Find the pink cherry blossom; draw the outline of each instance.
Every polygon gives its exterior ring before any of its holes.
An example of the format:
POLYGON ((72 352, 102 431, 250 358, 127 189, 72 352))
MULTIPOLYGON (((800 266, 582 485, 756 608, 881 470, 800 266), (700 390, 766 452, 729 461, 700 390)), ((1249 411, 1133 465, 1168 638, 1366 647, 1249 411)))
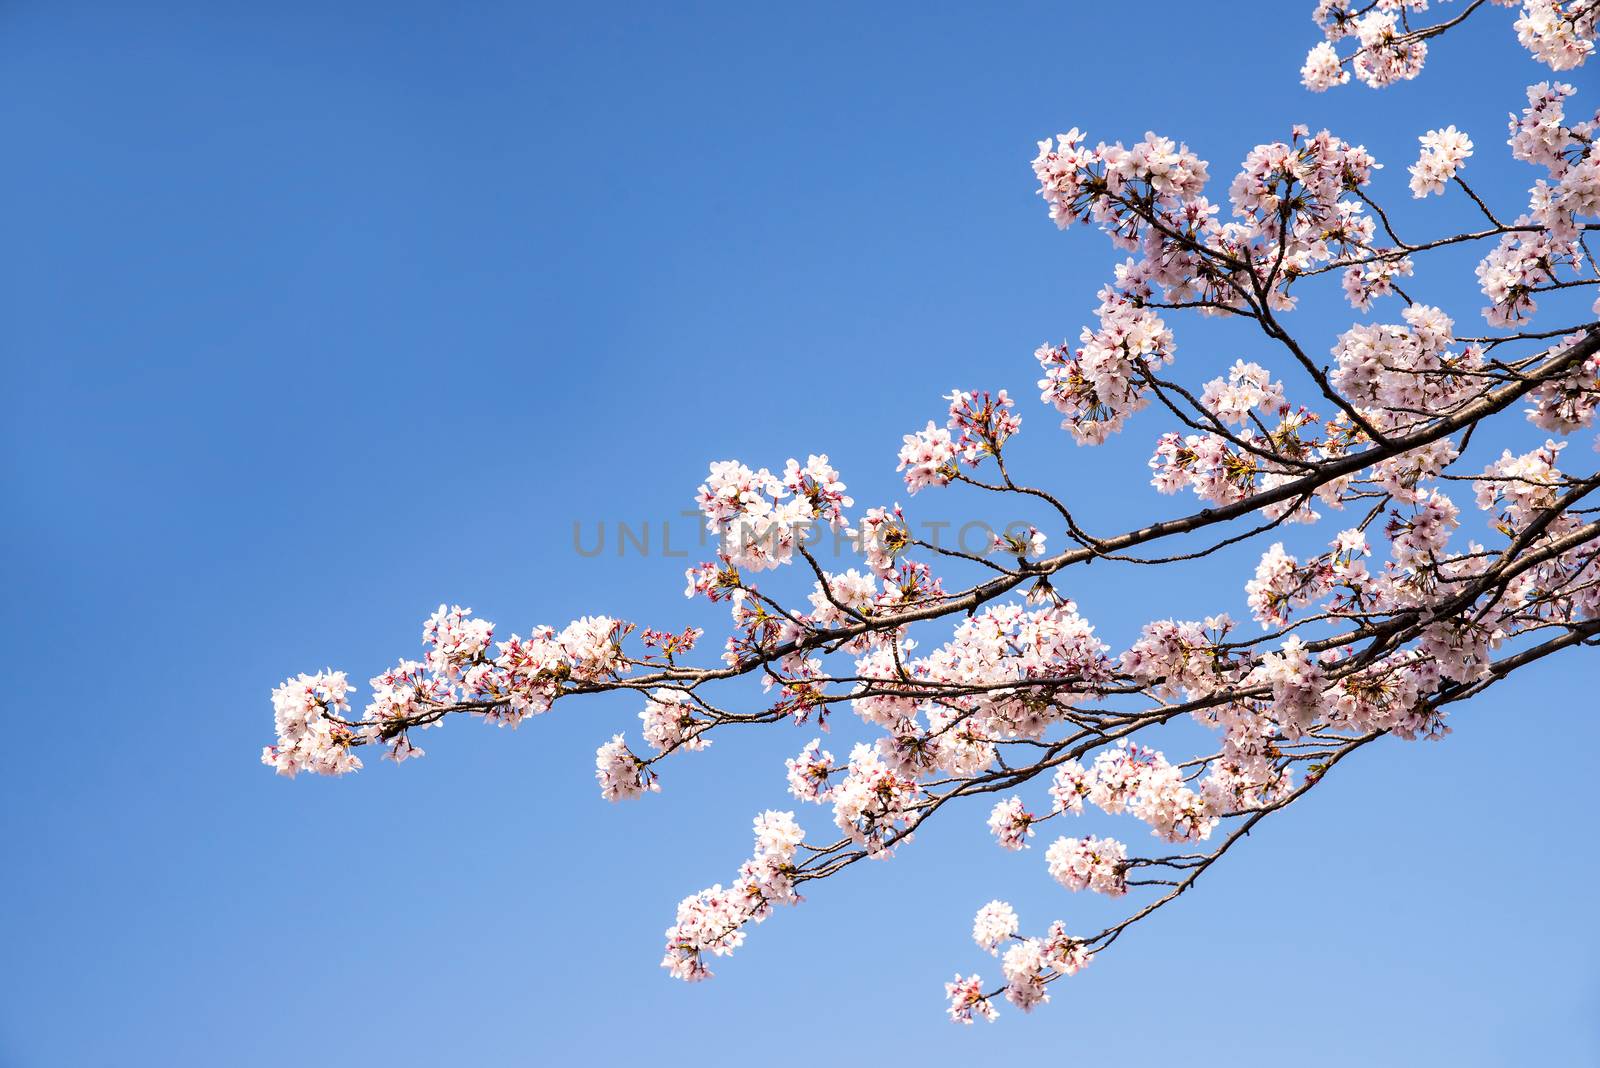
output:
MULTIPOLYGON (((657 763, 759 730, 831 730, 842 762, 816 738, 767 773, 797 801, 826 807, 822 838, 809 840, 789 811, 755 816, 753 849, 727 880, 681 898, 661 963, 674 978, 697 981, 804 888, 909 850, 924 823, 963 810, 1013 856, 988 857, 1108 898, 1120 920, 1030 932, 999 898, 977 910, 971 936, 1002 968, 997 987, 960 973, 944 987, 953 1021, 995 1020, 999 998, 1028 1013, 1146 917, 1174 901, 1250 834, 1379 739, 1436 740, 1450 735, 1454 706, 1553 656, 1589 656, 1600 638, 1600 477, 1591 447, 1600 400, 1600 286, 1588 254, 1600 224, 1600 119, 1579 108, 1574 84, 1542 81, 1513 102, 1508 144, 1513 163, 1535 168, 1526 197, 1482 196, 1464 181, 1464 163, 1483 148, 1452 124, 1427 131, 1407 181, 1358 143, 1305 126, 1234 145, 1238 165, 1213 185, 1210 163, 1172 136, 1093 142, 1077 128, 1038 143, 1032 174, 1064 248, 1097 229, 1116 255, 1073 341, 1036 350, 1039 395, 1067 432, 1019 451, 1020 406, 994 383, 944 393, 941 418, 902 438, 896 460, 908 493, 944 486, 951 501, 1023 518, 954 548, 896 503, 860 512, 825 452, 770 469, 731 459, 712 462, 694 497, 711 556, 684 572, 688 610, 716 618, 636 624, 602 613, 511 633, 457 605, 441 605, 422 625, 423 650, 374 675, 361 713, 343 671, 295 675, 271 691, 276 739, 260 758, 282 776, 349 774, 367 745, 397 764, 422 756, 418 733, 472 720, 513 728, 594 694, 624 691, 644 741, 636 751, 613 719, 596 730, 595 782, 612 802, 660 790, 657 763), (1122 531, 1104 527, 1103 480, 1078 477, 1089 454, 1157 513, 1122 531), (1136 620, 1091 617, 1072 596, 1091 565, 1142 611, 1136 620), (1300 323, 1302 298, 1325 310, 1344 300, 1362 314, 1323 333, 1300 323), (1123 467, 1116 449, 1061 455, 1060 442, 1098 446, 1127 433, 1150 460, 1123 467), (1061 834, 1037 854, 1029 841, 1051 820, 1115 825, 1107 834, 1061 834), (1410 202, 1437 194, 1471 217, 1470 227, 1444 226, 1410 202), (1176 619, 1162 596, 1203 588, 1220 602, 1176 619), (1225 321, 1177 360, 1177 332, 1196 315, 1225 321), (1448 290, 1466 254, 1476 279, 1448 290), (823 559, 818 533, 838 541, 838 562, 823 559)), ((1502 19, 1501 36, 1557 72, 1579 69, 1594 51, 1596 5, 1567 0, 1431 5, 1422 0, 1318 0, 1312 15, 1323 33, 1300 73, 1314 91, 1358 81, 1376 89, 1418 77, 1464 21, 1502 19)), ((895 380, 920 404, 936 403, 910 376, 895 380)))

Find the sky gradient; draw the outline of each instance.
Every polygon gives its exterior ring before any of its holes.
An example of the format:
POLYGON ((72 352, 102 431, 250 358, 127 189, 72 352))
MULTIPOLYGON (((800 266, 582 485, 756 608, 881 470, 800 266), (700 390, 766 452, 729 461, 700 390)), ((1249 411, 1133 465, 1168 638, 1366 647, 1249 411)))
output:
MULTIPOLYGON (((677 899, 734 873, 758 809, 789 808, 781 764, 816 733, 810 726, 731 735, 664 768, 664 793, 620 806, 596 796, 593 747, 638 723, 632 698, 573 701, 511 733, 464 721, 418 736, 427 758, 334 781, 278 779, 256 761, 272 730, 269 690, 286 675, 331 666, 362 680, 418 648, 419 623, 441 600, 471 606, 509 630, 603 612, 661 628, 721 618, 682 599, 682 559, 574 552, 572 526, 672 521, 678 546, 693 529, 680 515, 713 458, 779 468, 788 456, 828 452, 861 507, 907 500, 892 467, 901 436, 940 414, 950 388, 1009 388, 1024 415, 1018 474, 1060 490, 1102 531, 1180 508, 1149 489, 1144 461, 1162 422, 1145 418, 1102 452, 1076 448, 1037 399, 1034 347, 1077 334, 1115 257, 1096 233, 1057 233, 1033 191, 1034 140, 1077 125, 1107 141, 1155 130, 1189 142, 1223 187, 1248 149, 1302 122, 1366 144, 1387 165, 1378 186, 1420 231, 1451 225, 1451 205, 1410 205, 1404 174, 1421 131, 1455 122, 1479 141, 1469 172, 1482 193, 1513 205, 1537 175, 1503 150, 1505 116, 1546 73, 1510 41, 1510 13, 1494 9, 1439 44, 1418 82, 1308 95, 1296 72, 1316 36, 1308 2, 1116 5, 685 5, 127 4, 13 1, 0 7, 0 109, 14 146, 0 184, 10 208, 0 296, 8 416, 3 426, 14 694, 0 780, 14 860, 0 890, 7 922, 0 995, 0 1066, 713 1064, 896 1063, 1148 1062, 1185 1055, 1195 1064, 1579 1064, 1600 1062, 1591 789, 1583 760, 1598 744, 1592 665, 1562 657, 1457 712, 1446 742, 1373 745, 1215 868, 1182 903, 1133 931, 1036 1014, 960 1030, 943 1019, 941 985, 955 971, 999 974, 968 938, 973 910, 995 896, 1012 901, 1028 929, 1109 917, 1105 904, 1056 887, 1035 849, 1001 854, 974 806, 931 825, 890 863, 858 866, 760 927, 707 985, 673 983, 656 964, 677 899)), ((1086 567, 1063 587, 1115 648, 1149 617, 1243 610, 1258 545, 1174 581, 1086 567)), ((1173 319, 1181 359, 1200 369, 1261 350, 1237 329, 1173 319)), ((1478 322, 1469 258, 1417 286, 1462 321, 1478 322)), ((1353 314, 1311 301, 1291 322, 1320 351, 1353 314)), ((965 518, 959 499, 918 496, 920 515, 965 518)))

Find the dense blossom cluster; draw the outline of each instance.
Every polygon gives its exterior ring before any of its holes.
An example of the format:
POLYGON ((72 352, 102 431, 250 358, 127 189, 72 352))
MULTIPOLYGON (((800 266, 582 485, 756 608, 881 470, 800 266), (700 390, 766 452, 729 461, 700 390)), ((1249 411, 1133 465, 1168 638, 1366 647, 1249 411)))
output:
POLYGON ((886 763, 878 749, 863 743, 854 748, 841 780, 833 787, 831 796, 836 824, 849 840, 864 846, 869 857, 885 860, 899 840, 908 838, 917 818, 915 806, 921 792, 915 777, 886 763))
POLYGON ((844 509, 854 504, 825 456, 812 455, 803 467, 795 459, 788 459, 784 477, 780 479, 765 468, 754 471, 735 460, 711 463, 709 476, 699 490, 696 500, 706 521, 706 529, 717 536, 728 564, 757 572, 787 563, 814 523, 821 521, 838 530, 846 525, 844 509))
POLYGON ((756 843, 753 856, 740 867, 738 879, 726 890, 719 884, 684 898, 679 904, 675 923, 666 932, 666 951, 661 963, 674 977, 691 981, 709 978, 712 974, 705 956, 726 956, 743 944, 745 923, 765 921, 775 904, 797 904, 801 899, 795 889, 795 855, 805 836, 790 812, 767 811, 755 818, 756 843))
POLYGON ((678 748, 693 750, 703 749, 711 744, 711 739, 702 736, 710 724, 709 720, 696 719, 693 699, 682 690, 657 690, 647 699, 646 706, 639 714, 642 724, 642 734, 646 742, 659 752, 666 753, 678 748))
POLYGON ((596 776, 602 798, 612 801, 639 797, 646 792, 659 792, 659 786, 645 764, 630 751, 623 734, 617 734, 608 742, 599 747, 596 754, 596 776))
POLYGON ((980 908, 976 914, 973 927, 973 940, 981 948, 993 955, 998 955, 1000 945, 1015 935, 1019 929, 1019 919, 1009 904, 996 900, 980 908))
POLYGON ((1113 839, 1059 837, 1045 853, 1049 874, 1068 889, 1075 891, 1086 889, 1111 896, 1120 896, 1128 891, 1125 877, 1127 853, 1125 845, 1113 839))
MULTIPOLYGON (((1312 48, 1301 71, 1303 85, 1316 92, 1349 82, 1351 75, 1375 89, 1418 76, 1428 56, 1428 41, 1471 15, 1479 3, 1470 4, 1465 14, 1435 25, 1413 25, 1413 19, 1429 10, 1429 0, 1318 0, 1313 17, 1326 38, 1312 48), (1342 57, 1338 46, 1347 43, 1353 47, 1342 57)), ((1589 0, 1493 0, 1499 6, 1521 6, 1513 25, 1518 40, 1534 57, 1555 71, 1569 70, 1582 65, 1594 51, 1600 10, 1589 0)))
POLYGON ((1470 138, 1452 125, 1442 130, 1431 130, 1419 138, 1422 150, 1417 163, 1409 168, 1411 176, 1410 187, 1415 198, 1444 192, 1446 183, 1460 171, 1473 151, 1473 144, 1470 138))
POLYGON ((1043 345, 1035 353, 1045 376, 1038 381, 1042 398, 1065 416, 1062 425, 1082 444, 1101 444, 1109 434, 1121 429, 1127 418, 1150 403, 1148 390, 1139 381, 1146 369, 1173 361, 1173 338, 1158 315, 1114 297, 1103 302, 1096 311, 1100 327, 1082 329, 1080 348, 1043 345))
MULTIPOLYGON (((940 420, 903 436, 897 464, 907 490, 1000 495, 1047 516, 992 533, 986 554, 918 538, 901 506, 856 507, 826 454, 788 460, 780 473, 730 460, 713 463, 695 498, 716 554, 685 573, 692 606, 730 619, 720 658, 692 664, 703 628, 654 629, 599 615, 507 635, 461 606, 441 607, 423 624, 424 653, 371 679, 371 702, 356 716, 343 672, 296 676, 272 691, 277 740, 261 757, 281 774, 345 774, 369 744, 397 762, 423 755, 411 736, 460 713, 511 727, 577 694, 629 690, 644 745, 616 732, 595 753, 598 792, 616 802, 660 791, 659 762, 705 749, 722 727, 802 723, 848 735, 826 750, 819 736, 784 763, 789 795, 832 813, 831 841, 808 844, 792 813, 767 811, 755 818, 755 848, 734 879, 682 899, 661 963, 673 976, 696 981, 805 884, 899 852, 936 813, 965 810, 1004 848, 1066 888, 1121 899, 1129 919, 1080 936, 1059 921, 1029 937, 1009 903, 992 900, 974 916, 972 939, 1001 964, 1001 986, 961 973, 944 987, 953 1021, 994 1020, 999 1000, 1029 1012, 1138 920, 1174 900, 1260 820, 1288 806, 1351 754, 1380 738, 1431 739, 1447 735, 1450 706, 1559 651, 1600 644, 1600 479, 1588 448, 1600 402, 1600 276, 1584 242, 1600 225, 1600 122, 1579 110, 1573 84, 1543 81, 1509 122, 1510 156, 1542 170, 1524 208, 1498 212, 1463 180, 1463 165, 1491 166, 1455 125, 1427 131, 1409 175, 1411 197, 1443 196, 1481 227, 1407 244, 1379 198, 1406 191, 1361 145, 1303 127, 1249 150, 1223 193, 1209 192, 1210 166, 1182 143, 1151 133, 1135 143, 1094 143, 1076 128, 1039 144, 1032 171, 1056 226, 1100 228, 1121 257, 1075 343, 1039 347, 1039 391, 1077 445, 1094 447, 1139 422, 1155 490, 1195 495, 1198 510, 1113 535, 1092 535, 1062 495, 1016 482, 1005 452, 1022 422, 1007 391, 951 390, 940 420), (1234 585, 1238 615, 1151 619, 1134 633, 1102 635, 1063 592, 1077 568, 1211 567, 1231 547, 1255 563, 1234 585), (1189 311, 1241 323, 1260 346, 1180 382, 1172 320, 1189 311), (1361 317, 1328 343, 1303 344, 1284 326, 1303 289, 1331 275, 1361 317), (1435 248, 1474 248, 1478 297, 1424 304, 1405 291, 1435 248), (1059 833, 1031 851, 1042 825, 1088 814, 1149 829, 1138 837, 1059 833), (856 560, 828 569, 810 548, 819 530, 849 539, 856 560), (741 677, 761 680, 755 708, 724 708, 718 685, 741 677), (1176 720, 1169 752, 1144 744, 1176 720), (1458 327, 1476 304, 1487 327, 1458 327), (1208 738, 1182 757, 1172 746, 1208 738)), ((1436 40, 1485 4, 1464 4, 1435 24, 1427 0, 1320 0, 1314 14, 1324 33, 1301 73, 1314 90, 1356 80, 1377 88, 1418 76, 1436 40)), ((1573 70, 1593 52, 1597 3, 1498 0, 1523 47, 1552 70, 1573 70)))
POLYGON ((1519 40, 1534 56, 1555 71, 1571 70, 1581 65, 1594 53, 1597 21, 1600 17, 1600 9, 1590 0, 1528 0, 1522 7, 1521 14, 1514 24, 1519 40))
POLYGON ((904 444, 899 454, 899 470, 905 470, 905 482, 911 494, 923 488, 948 484, 957 472, 953 462, 960 450, 947 429, 940 427, 930 420, 925 430, 904 436, 904 444))
POLYGON ((1037 818, 1026 809, 1021 797, 1014 796, 996 804, 992 810, 988 823, 990 830, 1002 848, 1017 850, 1027 848, 1027 839, 1035 834, 1033 825, 1037 818))
POLYGON ((262 762, 291 778, 303 770, 335 775, 359 769, 362 762, 350 750, 351 732, 332 718, 348 712, 349 684, 343 672, 322 672, 315 675, 302 674, 281 684, 272 694, 278 744, 263 748, 262 762))

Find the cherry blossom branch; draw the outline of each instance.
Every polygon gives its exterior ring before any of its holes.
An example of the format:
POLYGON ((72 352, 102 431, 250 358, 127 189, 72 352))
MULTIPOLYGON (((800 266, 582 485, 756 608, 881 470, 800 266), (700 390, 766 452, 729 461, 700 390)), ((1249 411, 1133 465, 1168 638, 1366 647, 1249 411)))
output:
MULTIPOLYGON (((1079 446, 1091 449, 1143 418, 1164 422, 1147 469, 1155 491, 1194 494, 1201 504, 1104 537, 1080 524, 1072 494, 1021 478, 1006 457, 1023 419, 1007 392, 951 391, 944 421, 906 435, 898 459, 908 493, 955 488, 1046 514, 1045 528, 1012 526, 981 549, 915 537, 900 505, 859 512, 826 454, 790 460, 780 473, 730 460, 713 463, 695 498, 716 556, 688 570, 686 594, 730 613, 719 658, 699 660, 700 626, 662 631, 598 615, 506 636, 465 608, 441 606, 423 626, 424 659, 404 660, 371 680, 371 702, 357 715, 341 671, 291 677, 273 692, 277 739, 262 760, 284 775, 350 773, 372 748, 398 763, 424 755, 412 737, 462 715, 512 728, 579 694, 635 692, 644 756, 617 732, 595 752, 596 784, 609 801, 660 791, 662 773, 736 727, 814 724, 860 737, 838 761, 817 736, 784 765, 791 796, 829 811, 837 837, 809 838, 792 812, 764 811, 754 819, 755 848, 733 878, 682 899, 661 962, 674 977, 698 980, 801 888, 907 848, 926 821, 985 801, 995 843, 1012 851, 1090 807, 1144 824, 1163 845, 1140 856, 1116 838, 1061 835, 1043 852, 1046 868, 1069 891, 1153 895, 1100 933, 1021 938, 1014 911, 998 900, 978 910, 973 938, 1002 961, 1003 987, 960 976, 946 987, 953 1019, 992 1018, 998 996, 1028 1011, 1136 923, 1180 897, 1265 816, 1290 806, 1347 756, 1379 738, 1438 739, 1449 733, 1448 709, 1556 652, 1600 643, 1600 475, 1562 471, 1564 436, 1593 430, 1600 405, 1600 309, 1570 311, 1595 283, 1585 240, 1600 201, 1595 123, 1565 117, 1572 86, 1549 81, 1532 87, 1509 141, 1514 159, 1546 169, 1523 215, 1506 226, 1460 175, 1475 146, 1454 126, 1424 133, 1409 184, 1414 199, 1459 186, 1492 227, 1406 243, 1372 184, 1379 165, 1361 146, 1303 128, 1251 150, 1228 189, 1229 222, 1207 196, 1208 164, 1166 137, 1092 146, 1077 129, 1040 143, 1032 168, 1056 225, 1098 227, 1125 254, 1076 343, 1040 347, 1040 395, 1079 446), (1241 592, 1258 633, 1246 637, 1225 610, 1198 620, 1151 619, 1115 652, 1062 592, 1077 565, 1178 567, 1250 541, 1263 549, 1241 592), (1417 301, 1400 285, 1434 249, 1491 242, 1474 275, 1492 333, 1462 337, 1446 310, 1417 301), (1263 352, 1202 383, 1184 376, 1166 314, 1239 315, 1258 323, 1263 352), (1397 296, 1397 322, 1358 321, 1337 337, 1325 365, 1290 327, 1299 291, 1333 270, 1358 313, 1397 296), (1274 534, 1323 522, 1322 509, 1352 514, 1318 553, 1292 555, 1274 534), (1180 718, 1194 719, 1215 738, 1172 761, 1148 743, 1180 718), (812 535, 850 539, 850 567, 831 572, 812 535), (1461 490, 1478 509, 1486 543, 1463 542, 1461 490), (1477 457, 1485 439, 1504 449, 1498 459, 1477 457), (1310 406, 1290 400, 1309 379, 1310 406), (1530 325, 1555 313, 1568 325, 1530 325)), ((1302 75, 1316 89, 1356 76, 1375 87, 1418 74, 1431 41, 1475 12, 1414 30, 1400 0, 1318 7, 1326 35, 1302 75), (1333 44, 1353 35, 1360 47, 1341 60, 1333 44)), ((1593 49, 1595 5, 1529 0, 1515 26, 1520 41, 1556 70, 1578 66, 1593 49)))

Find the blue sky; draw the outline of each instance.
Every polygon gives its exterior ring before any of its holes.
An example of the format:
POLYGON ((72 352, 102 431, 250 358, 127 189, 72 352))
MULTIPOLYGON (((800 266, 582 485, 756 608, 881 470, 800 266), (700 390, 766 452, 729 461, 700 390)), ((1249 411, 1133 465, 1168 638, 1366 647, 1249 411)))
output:
MULTIPOLYGON (((787 456, 829 452, 862 506, 906 499, 892 468, 899 437, 937 414, 950 387, 1009 388, 1022 402, 1021 475, 1060 489, 1102 531, 1160 514, 1142 464, 1163 424, 1144 419, 1102 454, 1074 447, 1037 400, 1033 348, 1078 332, 1113 258, 1097 234, 1055 232, 1032 190, 1033 141, 1077 124, 1094 139, 1137 139, 1148 127, 1189 141, 1223 183, 1252 144, 1326 124, 1389 163, 1379 188, 1399 201, 1418 132, 1454 121, 1479 140, 1468 175, 1510 207, 1536 175, 1501 149, 1505 115, 1544 73, 1509 41, 1509 12, 1492 9, 1438 46, 1422 80, 1385 92, 1304 93, 1296 71, 1315 34, 1307 2, 1118 5, 669 5, 121 4, 11 2, 0 9, 0 107, 12 146, 0 184, 9 211, 0 292, 9 416, 4 425, 13 693, 0 787, 9 814, 0 1064, 15 1065, 803 1064, 840 1050, 840 1063, 964 1064, 1029 1056, 1250 1065, 1588 1063, 1600 1054, 1589 776, 1580 760, 1600 742, 1590 675, 1570 658, 1460 711, 1444 744, 1379 744, 1261 829, 1183 903, 1132 933, 1035 1015, 957 1031, 941 1017, 941 984, 955 970, 999 971, 967 938, 974 908, 1007 897, 1030 926, 1101 919, 1105 907, 1051 883, 1039 847, 1019 857, 992 848, 978 808, 952 813, 889 864, 861 866, 760 928, 711 984, 674 984, 655 965, 678 897, 730 875, 749 848, 749 815, 786 801, 781 763, 815 733, 807 727, 734 735, 665 769, 665 792, 630 806, 604 804, 591 780, 594 745, 637 722, 632 699, 574 702, 512 734, 465 721, 423 736, 427 759, 338 781, 280 780, 256 763, 272 729, 268 691, 286 674, 333 665, 363 679, 416 648, 420 620, 442 599, 469 605, 509 630, 601 611, 661 627, 716 619, 682 600, 681 560, 574 554, 572 524, 674 518, 715 458, 779 467, 787 456)), ((1183 582, 1090 567, 1061 584, 1115 646, 1149 617, 1242 608, 1255 549, 1228 554, 1183 582)), ((1261 351, 1247 333, 1177 321, 1180 358, 1197 370, 1261 351)), ((1476 325, 1469 258, 1416 286, 1476 325)), ((1311 300, 1294 322, 1319 350, 1352 314, 1311 300)), ((1404 207, 1414 232, 1451 225, 1452 206, 1404 207)), ((926 496, 918 514, 963 518, 963 501, 926 496)))

